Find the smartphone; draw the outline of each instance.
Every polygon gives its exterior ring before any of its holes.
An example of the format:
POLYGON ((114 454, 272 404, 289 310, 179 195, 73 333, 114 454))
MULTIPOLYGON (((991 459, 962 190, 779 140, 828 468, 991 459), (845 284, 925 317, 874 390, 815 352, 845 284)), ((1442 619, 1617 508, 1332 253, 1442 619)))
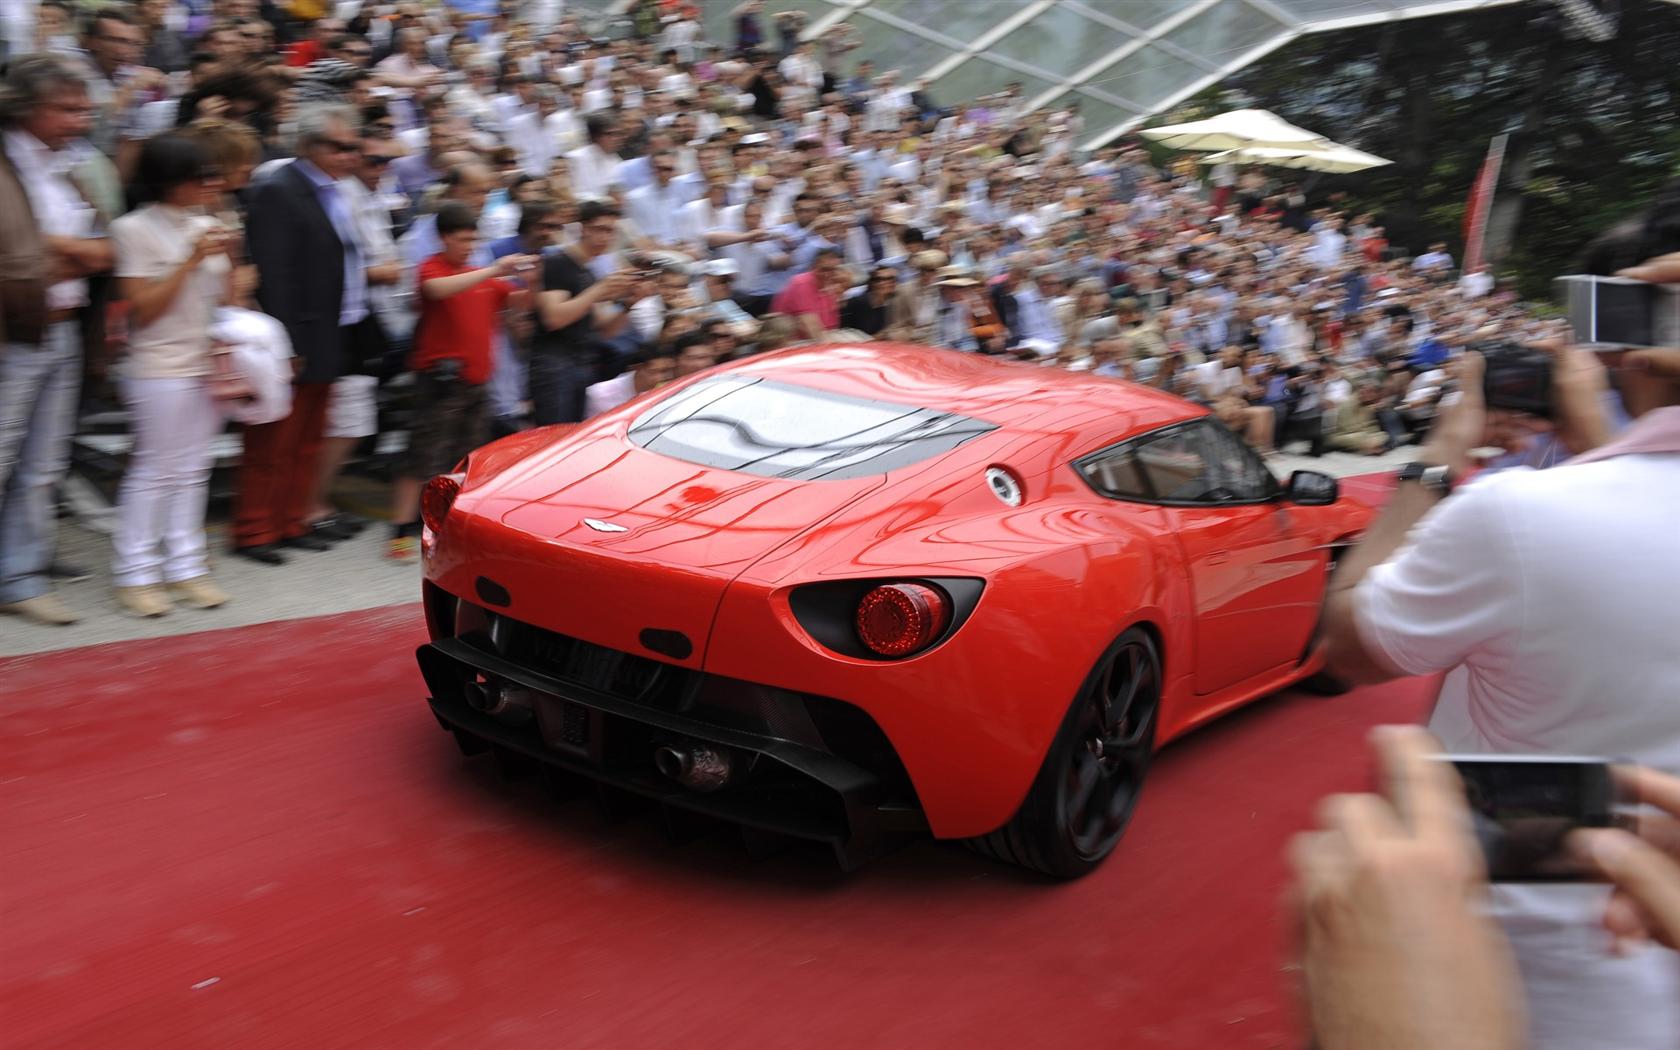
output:
POLYGON ((1555 278, 1556 289, 1565 306, 1575 342, 1612 348, 1680 346, 1680 287, 1656 284, 1625 278, 1584 275, 1568 275, 1555 278))
POLYGON ((1600 877, 1570 855, 1565 842, 1570 832, 1578 828, 1633 827, 1636 803, 1617 783, 1609 759, 1565 756, 1443 755, 1442 760, 1452 762, 1463 780, 1477 840, 1483 851, 1490 882, 1565 882, 1596 881, 1600 877))

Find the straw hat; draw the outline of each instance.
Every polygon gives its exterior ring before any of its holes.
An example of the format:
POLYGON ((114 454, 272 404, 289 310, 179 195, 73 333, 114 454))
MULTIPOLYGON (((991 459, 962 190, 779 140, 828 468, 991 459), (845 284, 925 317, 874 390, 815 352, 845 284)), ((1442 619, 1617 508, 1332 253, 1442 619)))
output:
POLYGON ((976 287, 980 283, 967 268, 959 265, 948 265, 940 269, 936 275, 936 285, 943 287, 976 287))

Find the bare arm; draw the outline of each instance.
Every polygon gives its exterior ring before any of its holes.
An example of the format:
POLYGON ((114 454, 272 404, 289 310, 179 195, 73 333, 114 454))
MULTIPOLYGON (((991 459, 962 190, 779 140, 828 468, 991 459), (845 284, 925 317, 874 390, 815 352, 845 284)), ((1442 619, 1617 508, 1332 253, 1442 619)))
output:
POLYGON ((438 300, 446 299, 466 291, 488 280, 507 276, 527 257, 521 256, 507 256, 491 265, 464 273, 428 279, 421 284, 420 293, 425 299, 438 300))
MULTIPOLYGON (((1362 540, 1343 557, 1329 583, 1320 617, 1321 638, 1326 650, 1328 672, 1356 685, 1386 681, 1404 674, 1384 657, 1368 647, 1357 626, 1355 590, 1372 568, 1388 561, 1402 546, 1413 528, 1443 497, 1416 483, 1401 484, 1362 540)), ((1470 450, 1482 442, 1486 413, 1482 398, 1482 365, 1479 355, 1466 354, 1460 365, 1458 401, 1442 413, 1419 455, 1419 462, 1444 465, 1461 474, 1468 468, 1470 450)))
POLYGON ((108 238, 79 238, 54 235, 47 235, 42 238, 44 244, 55 256, 55 263, 60 274, 57 279, 70 279, 102 272, 114 266, 114 248, 108 238))
POLYGON ((733 231, 717 230, 705 233, 704 238, 707 247, 716 248, 743 243, 747 243, 762 239, 762 232, 753 230, 743 231, 733 231))

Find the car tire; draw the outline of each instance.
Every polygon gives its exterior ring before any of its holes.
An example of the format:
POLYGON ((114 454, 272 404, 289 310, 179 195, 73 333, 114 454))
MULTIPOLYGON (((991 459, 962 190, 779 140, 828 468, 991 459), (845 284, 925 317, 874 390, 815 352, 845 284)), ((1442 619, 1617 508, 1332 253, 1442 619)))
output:
POLYGON ((1306 692, 1320 696, 1339 696, 1351 690, 1352 686, 1344 680, 1330 673, 1321 671, 1297 682, 1297 687, 1306 692))
POLYGON ((1064 880, 1084 876, 1101 864, 1125 833, 1152 758, 1162 679, 1159 649, 1149 631, 1134 626, 1118 637, 1103 654, 1067 712, 1027 796, 1011 821, 995 832, 968 841, 971 848, 982 855, 1064 880))

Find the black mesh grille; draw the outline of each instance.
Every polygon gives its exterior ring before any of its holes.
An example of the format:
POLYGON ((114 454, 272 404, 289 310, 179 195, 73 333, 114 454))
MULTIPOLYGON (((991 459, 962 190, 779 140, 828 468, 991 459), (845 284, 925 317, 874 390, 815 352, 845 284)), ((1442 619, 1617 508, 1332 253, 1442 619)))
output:
POLYGON ((623 699, 674 709, 694 672, 642 656, 605 647, 501 617, 500 630, 493 631, 502 655, 564 681, 623 699))

